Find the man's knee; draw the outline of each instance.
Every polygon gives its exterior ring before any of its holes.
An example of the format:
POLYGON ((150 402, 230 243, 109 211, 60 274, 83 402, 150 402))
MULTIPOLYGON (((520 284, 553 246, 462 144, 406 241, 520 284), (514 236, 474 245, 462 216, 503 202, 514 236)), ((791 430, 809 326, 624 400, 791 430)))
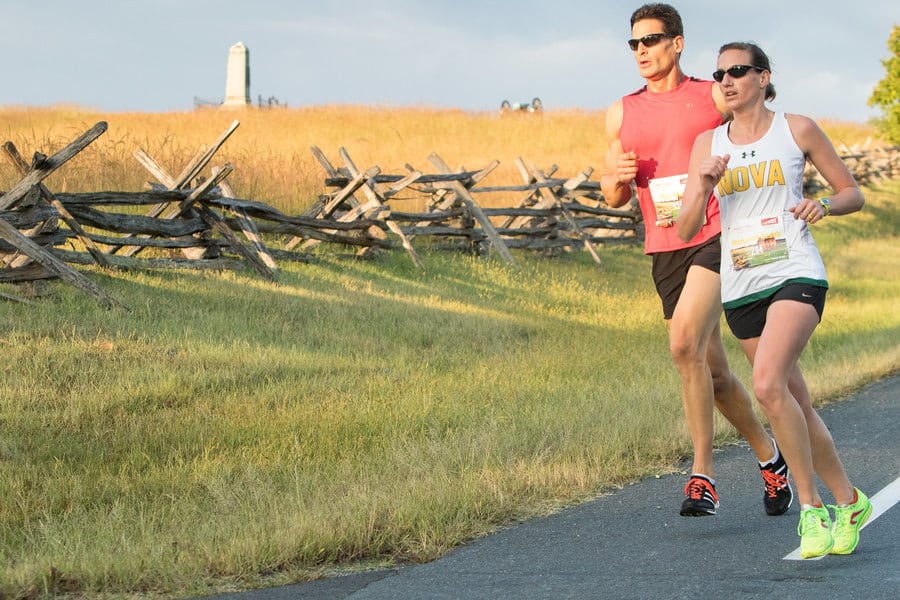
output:
POLYGON ((678 332, 670 335, 669 346, 670 353, 676 364, 684 364, 705 362, 705 352, 701 347, 700 340, 689 332, 678 332))
POLYGON ((676 318, 669 322, 669 347, 671 356, 676 363, 707 363, 707 350, 709 346, 709 335, 699 323, 691 321, 685 322, 676 318))

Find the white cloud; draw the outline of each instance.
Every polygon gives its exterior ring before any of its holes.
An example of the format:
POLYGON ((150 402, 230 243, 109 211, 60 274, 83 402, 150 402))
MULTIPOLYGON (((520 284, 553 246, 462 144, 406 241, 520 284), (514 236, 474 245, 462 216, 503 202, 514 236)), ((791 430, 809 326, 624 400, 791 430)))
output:
MULTIPOLYGON (((317 0, 132 0, 120 2, 45 0, 41 2, 5 3, 0 14, 0 52, 15 59, 6 62, 0 104, 80 103, 107 110, 167 110, 190 107, 194 95, 212 99, 222 96, 228 47, 240 39, 250 48, 252 95, 273 95, 293 106, 330 103, 418 104, 492 110, 505 98, 520 102, 539 95, 547 107, 602 107, 643 84, 625 44, 630 14, 637 5, 583 0, 476 2, 472 0, 344 0, 340 3, 317 0)), ((878 0, 859 5, 841 0, 800 1, 760 0, 737 10, 711 1, 681 0, 674 2, 684 16, 687 44, 683 67, 691 75, 710 77, 719 45, 734 39, 757 40, 772 57, 780 102, 791 112, 862 120, 872 113, 865 103, 873 85, 882 77, 887 37, 898 16, 894 1, 878 0)))

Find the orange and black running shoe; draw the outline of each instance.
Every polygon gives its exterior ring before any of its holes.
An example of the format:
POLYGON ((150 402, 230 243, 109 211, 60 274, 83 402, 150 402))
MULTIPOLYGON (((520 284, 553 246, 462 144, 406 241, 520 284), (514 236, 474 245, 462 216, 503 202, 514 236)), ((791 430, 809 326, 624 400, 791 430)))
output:
POLYGON ((766 513, 771 516, 777 516, 786 513, 791 505, 793 498, 793 493, 789 481, 789 469, 776 445, 777 458, 772 462, 759 467, 764 480, 765 490, 763 500, 766 513))
POLYGON ((680 513, 681 516, 704 516, 715 515, 718 507, 719 503, 714 484, 709 479, 704 476, 695 474, 691 476, 684 490, 686 497, 681 506, 680 513))

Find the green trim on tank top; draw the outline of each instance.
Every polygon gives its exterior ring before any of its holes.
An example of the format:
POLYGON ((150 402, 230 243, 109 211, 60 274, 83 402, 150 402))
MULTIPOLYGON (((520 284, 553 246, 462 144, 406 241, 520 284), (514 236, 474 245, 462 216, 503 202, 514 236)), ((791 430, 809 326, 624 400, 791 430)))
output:
POLYGON ((789 279, 773 287, 730 301, 723 303, 723 309, 731 309, 746 305, 772 296, 784 287, 791 284, 806 284, 821 287, 828 288, 828 282, 824 280, 801 277, 789 279))

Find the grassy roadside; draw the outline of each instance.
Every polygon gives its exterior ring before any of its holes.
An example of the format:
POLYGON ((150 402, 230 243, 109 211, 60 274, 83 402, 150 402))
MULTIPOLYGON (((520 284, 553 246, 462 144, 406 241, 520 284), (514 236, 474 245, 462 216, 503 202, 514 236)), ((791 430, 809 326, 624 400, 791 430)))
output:
MULTIPOLYGON (((520 253, 518 269, 495 260, 436 253, 426 255, 427 274, 417 273, 400 251, 369 262, 349 261, 324 252, 316 264, 287 264, 278 284, 262 282, 249 273, 89 273, 105 288, 134 308, 132 313, 105 310, 70 287, 54 284, 37 306, 0 304, 3 385, 0 398, 0 598, 34 598, 69 592, 86 597, 134 595, 176 597, 250 585, 282 583, 316 576, 331 567, 367 561, 432 559, 462 541, 513 520, 541 514, 636 478, 675 469, 689 447, 647 259, 635 248, 607 248, 599 270, 583 252, 550 259, 520 253)), ((867 194, 868 205, 859 215, 826 221, 817 233, 832 283, 825 318, 802 359, 814 397, 827 401, 897 369, 899 363, 898 184, 867 194)), ((749 370, 731 338, 726 338, 735 369, 746 382, 749 370)), ((719 421, 718 441, 732 440, 731 430, 719 421)))

